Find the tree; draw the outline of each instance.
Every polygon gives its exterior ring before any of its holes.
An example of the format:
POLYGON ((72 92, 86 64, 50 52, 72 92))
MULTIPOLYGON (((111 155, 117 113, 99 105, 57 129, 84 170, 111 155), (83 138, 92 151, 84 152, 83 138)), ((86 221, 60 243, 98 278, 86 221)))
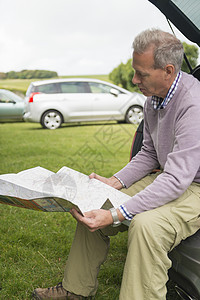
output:
POLYGON ((9 71, 11 72, 6 73, 8 79, 17 79, 18 77, 17 72, 13 71, 9 71))
POLYGON ((6 74, 6 78, 11 79, 36 79, 58 77, 58 76, 57 72, 53 71, 43 70, 23 70, 18 72, 12 71, 5 73, 6 74))
POLYGON ((6 79, 6 73, 2 72, 0 72, 0 79, 6 79))
POLYGON ((112 71, 109 75, 109 79, 115 83, 115 84, 127 89, 127 90, 134 91, 135 87, 135 85, 133 85, 132 80, 134 73, 134 71, 132 67, 132 59, 129 59, 126 64, 122 63, 112 71))
MULTIPOLYGON (((198 47, 194 45, 190 45, 185 42, 183 42, 184 51, 189 62, 192 68, 195 68, 197 66, 198 60, 198 55, 199 55, 198 51, 198 47)), ((185 72, 189 73, 190 71, 184 59, 182 66, 181 70, 182 69, 185 72)))

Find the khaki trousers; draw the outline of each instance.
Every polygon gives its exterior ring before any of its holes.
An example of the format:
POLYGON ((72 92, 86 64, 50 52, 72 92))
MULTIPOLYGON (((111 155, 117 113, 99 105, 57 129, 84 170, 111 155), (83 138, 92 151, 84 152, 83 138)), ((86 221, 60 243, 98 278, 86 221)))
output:
MULTIPOLYGON (((193 183, 181 197, 161 207, 148 211, 139 214, 134 217, 128 229, 128 250, 124 270, 119 298, 121 300, 162 300, 166 299, 166 283, 168 280, 168 270, 171 266, 171 262, 167 254, 184 239, 193 234, 200 228, 200 184, 193 183)), ((98 285, 97 276, 101 265, 106 259, 109 247, 109 235, 113 235, 128 228, 124 225, 115 228, 111 226, 101 230, 92 233, 82 225, 77 224, 76 232, 65 269, 63 284, 64 288, 78 295, 87 296, 95 295, 98 285)), ((153 174, 147 176, 134 184, 128 189, 122 191, 132 196, 137 193, 153 182, 157 175, 153 174)))

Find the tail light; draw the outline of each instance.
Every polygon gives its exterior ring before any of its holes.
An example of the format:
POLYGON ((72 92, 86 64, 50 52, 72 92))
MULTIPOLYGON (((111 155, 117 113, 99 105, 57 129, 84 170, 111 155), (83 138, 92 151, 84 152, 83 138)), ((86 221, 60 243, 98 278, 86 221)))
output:
POLYGON ((33 98, 36 94, 40 94, 40 92, 34 92, 33 94, 32 92, 29 98, 29 103, 33 102, 33 98))

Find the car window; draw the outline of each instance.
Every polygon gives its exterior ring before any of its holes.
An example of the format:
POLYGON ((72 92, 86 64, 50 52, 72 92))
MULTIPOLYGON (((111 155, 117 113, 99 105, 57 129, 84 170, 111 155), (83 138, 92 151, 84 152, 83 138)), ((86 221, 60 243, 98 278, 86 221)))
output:
POLYGON ((9 98, 3 94, 0 93, 0 103, 7 103, 11 102, 9 98))
POLYGON ((183 13, 187 16, 198 29, 200 29, 200 19, 199 15, 200 7, 200 1, 192 0, 171 0, 183 13))
MULTIPOLYGON (((89 82, 89 85, 92 93, 110 93, 110 91, 112 88, 112 87, 101 83, 89 82)), ((119 92, 121 93, 120 90, 119 92)))
POLYGON ((85 93, 89 92, 88 88, 87 83, 83 82, 63 82, 59 83, 61 93, 85 93))
POLYGON ((31 83, 28 88, 26 94, 27 97, 29 97, 32 92, 34 92, 35 87, 33 87, 35 86, 31 83))
POLYGON ((175 26, 178 29, 182 32, 182 34, 190 40, 198 45, 200 45, 200 20, 199 15, 200 5, 200 1, 198 0, 159 0, 161 1, 155 0, 148 0, 152 3, 166 16, 166 18, 170 20, 175 26))
POLYGON ((50 84, 43 84, 35 87, 34 92, 39 92, 49 94, 55 93, 59 92, 57 90, 56 84, 52 83, 50 84))
POLYGON ((10 97, 7 95, 3 93, 0 93, 0 103, 11 103, 20 101, 20 99, 16 96, 15 98, 14 95, 11 97, 10 97))

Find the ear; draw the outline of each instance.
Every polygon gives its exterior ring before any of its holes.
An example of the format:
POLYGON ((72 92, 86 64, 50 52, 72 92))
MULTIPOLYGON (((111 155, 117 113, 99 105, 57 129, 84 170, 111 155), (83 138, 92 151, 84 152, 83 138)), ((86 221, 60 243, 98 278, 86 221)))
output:
POLYGON ((173 77, 175 73, 175 69, 174 65, 170 64, 166 65, 164 69, 165 71, 165 79, 167 79, 167 80, 173 77))

